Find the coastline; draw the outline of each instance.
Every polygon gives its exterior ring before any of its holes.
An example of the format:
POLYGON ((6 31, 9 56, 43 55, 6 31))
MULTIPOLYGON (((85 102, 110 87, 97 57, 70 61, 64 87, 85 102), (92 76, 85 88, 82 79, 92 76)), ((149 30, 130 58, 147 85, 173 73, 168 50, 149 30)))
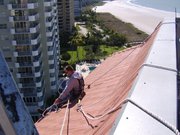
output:
MULTIPOLYGON (((112 1, 103 1, 106 2, 103 6, 97 6, 94 8, 95 12, 106 12, 110 13, 116 17, 117 18, 125 22, 133 24, 135 27, 147 33, 147 34, 151 34, 159 23, 165 19, 171 18, 175 18, 175 13, 171 12, 164 11, 151 8, 145 7, 132 3, 131 0, 116 0, 112 1)), ((178 14, 179 16, 179 13, 178 14)))

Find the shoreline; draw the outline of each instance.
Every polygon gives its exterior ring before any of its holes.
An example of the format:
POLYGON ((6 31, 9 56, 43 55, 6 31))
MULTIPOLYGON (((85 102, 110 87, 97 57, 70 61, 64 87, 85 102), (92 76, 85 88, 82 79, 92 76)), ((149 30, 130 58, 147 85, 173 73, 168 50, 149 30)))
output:
MULTIPOLYGON (((131 0, 116 0, 112 1, 103 1, 106 2, 104 5, 100 6, 96 6, 93 10, 100 13, 102 12, 106 12, 110 13, 116 17, 117 18, 125 22, 133 24, 136 28, 145 32, 150 35, 154 30, 160 22, 162 22, 166 17, 166 19, 171 18, 169 19, 175 18, 175 13, 161 10, 154 9, 152 8, 146 7, 132 3, 131 0)), ((178 13, 177 13, 178 15, 180 14, 178 13)))

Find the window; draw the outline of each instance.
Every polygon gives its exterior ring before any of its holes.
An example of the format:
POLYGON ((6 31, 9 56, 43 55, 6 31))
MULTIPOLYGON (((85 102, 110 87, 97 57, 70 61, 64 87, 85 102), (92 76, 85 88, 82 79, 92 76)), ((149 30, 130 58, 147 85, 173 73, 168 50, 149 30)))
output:
POLYGON ((20 83, 27 83, 25 84, 30 83, 34 83, 34 82, 33 78, 20 78, 20 83))
POLYGON ((25 103, 30 103, 37 102, 36 97, 24 97, 23 99, 25 103))
POLYGON ((28 73, 32 74, 32 68, 30 67, 20 67, 22 68, 18 68, 18 72, 21 73, 27 73, 28 75, 28 73))
POLYGON ((0 24, 0 29, 7 29, 7 24, 0 24))
POLYGON ((5 57, 6 62, 12 62, 12 58, 10 57, 5 57))
POLYGON ((32 94, 35 90, 35 88, 21 88, 20 91, 21 93, 32 94))
POLYGON ((18 63, 31 62, 31 57, 29 56, 25 56, 27 57, 17 57, 17 61, 18 63))
POLYGON ((30 51, 30 46, 16 46, 15 49, 17 52, 26 52, 30 51))

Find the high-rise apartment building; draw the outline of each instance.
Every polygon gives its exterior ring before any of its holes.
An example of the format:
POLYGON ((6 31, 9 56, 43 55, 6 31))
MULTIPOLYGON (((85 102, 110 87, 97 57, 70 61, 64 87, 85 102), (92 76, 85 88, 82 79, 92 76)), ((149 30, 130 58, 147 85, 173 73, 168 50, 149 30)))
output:
POLYGON ((30 112, 34 119, 38 118, 37 108, 44 108, 46 99, 55 91, 57 90, 58 86, 59 62, 60 49, 59 45, 57 9, 57 0, 0 0, 0 47, 3 53, 16 82, 22 97, 24 100, 30 112))
POLYGON ((71 32, 74 25, 74 0, 57 0, 58 2, 58 15, 59 31, 62 32, 71 32))
POLYGON ((82 11, 82 0, 74 0, 74 16, 77 17, 81 15, 82 11))

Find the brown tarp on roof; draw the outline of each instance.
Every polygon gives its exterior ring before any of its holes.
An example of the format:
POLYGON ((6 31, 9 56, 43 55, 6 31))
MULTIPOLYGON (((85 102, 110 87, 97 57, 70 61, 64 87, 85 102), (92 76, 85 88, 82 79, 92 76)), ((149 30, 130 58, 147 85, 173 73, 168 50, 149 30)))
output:
POLYGON ((86 83, 85 89, 86 95, 80 103, 83 109, 88 116, 101 116, 107 112, 112 110, 112 112, 106 115, 100 119, 91 120, 86 117, 80 112, 77 111, 77 104, 70 105, 69 109, 64 108, 56 113, 57 112, 53 112, 49 114, 43 120, 35 124, 40 134, 41 135, 60 135, 61 133, 64 135, 85 135, 83 134, 90 135, 104 135, 109 133, 118 114, 120 110, 119 106, 122 101, 126 98, 133 83, 133 82, 137 75, 145 59, 152 44, 154 39, 157 32, 155 31, 150 37, 145 44, 130 48, 125 50, 121 52, 116 53, 109 57, 107 59, 85 78, 85 85, 86 83), (118 108, 114 111, 113 108, 118 108), (63 122, 65 116, 66 120, 63 122))

